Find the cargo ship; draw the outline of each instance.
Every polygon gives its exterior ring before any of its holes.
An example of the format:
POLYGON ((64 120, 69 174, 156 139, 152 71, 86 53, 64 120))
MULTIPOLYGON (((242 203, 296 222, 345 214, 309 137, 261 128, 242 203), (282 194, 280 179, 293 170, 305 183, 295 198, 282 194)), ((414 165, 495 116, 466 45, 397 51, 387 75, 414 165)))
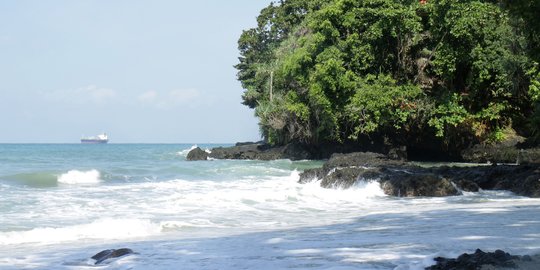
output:
POLYGON ((93 137, 85 137, 81 138, 81 143, 84 144, 104 144, 108 143, 108 138, 107 134, 104 133, 93 137))

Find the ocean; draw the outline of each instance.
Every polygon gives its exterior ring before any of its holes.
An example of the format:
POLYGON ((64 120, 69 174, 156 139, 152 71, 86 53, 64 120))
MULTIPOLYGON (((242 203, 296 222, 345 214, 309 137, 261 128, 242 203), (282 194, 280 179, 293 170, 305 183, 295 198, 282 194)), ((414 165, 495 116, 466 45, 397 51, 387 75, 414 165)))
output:
MULTIPOLYGON (((322 189, 316 181, 306 184, 298 184, 299 173, 308 168, 323 166, 321 161, 280 161, 215 160, 190 162, 184 160, 193 144, 116 144, 94 145, 66 144, 0 144, 0 269, 264 269, 421 269, 434 263, 433 258, 439 256, 451 257, 480 248, 485 251, 500 249, 519 255, 540 253, 540 199, 525 198, 501 191, 485 191, 444 198, 400 198, 385 196, 377 182, 366 182, 349 189, 322 189), (135 253, 96 265, 91 257, 103 249, 131 248, 135 253)), ((218 145, 198 144, 204 150, 218 145)))

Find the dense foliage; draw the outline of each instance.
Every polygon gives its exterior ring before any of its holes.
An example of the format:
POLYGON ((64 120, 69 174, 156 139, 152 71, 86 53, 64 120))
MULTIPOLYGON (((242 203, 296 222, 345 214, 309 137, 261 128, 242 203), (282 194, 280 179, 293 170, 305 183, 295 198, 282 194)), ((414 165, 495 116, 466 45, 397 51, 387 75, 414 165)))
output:
POLYGON ((537 1, 519 0, 520 5, 513 6, 514 1, 450 0, 429 1, 425 4, 415 0, 283 0, 264 8, 258 18, 258 27, 244 31, 239 41, 240 59, 238 77, 246 91, 243 96, 243 103, 253 109, 260 120, 261 133, 268 142, 278 144, 296 141, 314 144, 325 142, 363 142, 380 138, 391 144, 413 146, 427 140, 438 141, 442 147, 461 148, 475 142, 487 142, 504 139, 505 130, 512 128, 526 136, 540 135, 540 68, 538 64, 538 17, 530 13, 537 1))

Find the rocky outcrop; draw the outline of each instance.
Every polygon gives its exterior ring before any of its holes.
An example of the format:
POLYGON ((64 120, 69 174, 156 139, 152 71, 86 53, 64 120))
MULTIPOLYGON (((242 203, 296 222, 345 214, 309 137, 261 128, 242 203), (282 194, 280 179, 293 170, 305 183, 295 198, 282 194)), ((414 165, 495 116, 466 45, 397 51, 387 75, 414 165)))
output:
POLYGON ((196 147, 196 148, 191 150, 187 155, 186 160, 191 161, 207 160, 208 158, 208 153, 200 148, 201 147, 196 147))
POLYGON ((461 193, 460 192, 449 179, 433 173, 425 173, 421 172, 417 173, 399 171, 396 173, 385 175, 380 181, 382 190, 388 195, 402 197, 416 197, 421 196, 426 197, 437 197, 457 195, 461 193))
POLYGON ((471 254, 464 253, 455 259, 452 259, 440 257, 435 258, 436 264, 432 266, 425 268, 427 270, 449 270, 462 269, 466 270, 471 269, 471 270, 482 269, 493 269, 502 268, 506 269, 510 268, 521 269, 520 266, 524 263, 531 262, 534 260, 529 256, 514 256, 501 250, 497 250, 494 252, 484 252, 478 248, 475 253, 471 254), (490 265, 490 268, 485 267, 490 265))
POLYGON ((322 187, 329 188, 348 188, 361 181, 378 181, 386 194, 393 196, 426 196, 433 197, 458 195, 464 191, 475 192, 480 189, 491 190, 507 190, 523 196, 540 197, 540 166, 531 164, 527 165, 500 165, 464 167, 420 167, 412 163, 390 159, 383 155, 372 153, 354 153, 350 154, 335 154, 324 164, 322 168, 306 170, 300 176, 300 182, 304 183, 319 179, 322 187))
MULTIPOLYGON (((208 156, 209 158, 218 159, 262 160, 275 160, 279 159, 302 160, 316 160, 327 159, 335 153, 349 153, 359 151, 361 146, 352 144, 330 143, 322 143, 318 145, 314 145, 294 142, 281 146, 274 146, 261 142, 242 142, 230 147, 219 147, 213 148, 208 156)), ((406 148, 402 147, 398 147, 385 150, 390 153, 388 154, 398 159, 402 159, 406 158, 406 148)))
POLYGON ((261 160, 273 160, 280 159, 301 160, 314 159, 315 157, 311 148, 306 145, 298 143, 291 143, 284 146, 276 147, 272 147, 259 141, 258 143, 240 143, 232 147, 220 147, 212 149, 209 157, 217 159, 238 159, 261 160))
POLYGON ((497 163, 533 164, 540 164, 540 148, 524 149, 520 149, 513 146, 495 145, 477 145, 462 152, 462 157, 464 161, 478 163, 492 162, 497 163))
POLYGON ((490 162, 497 163, 533 164, 540 164, 540 148, 531 148, 526 142, 526 138, 525 138, 512 133, 507 135, 507 138, 501 142, 493 144, 479 144, 472 147, 461 152, 461 156, 464 161, 478 163, 490 162))

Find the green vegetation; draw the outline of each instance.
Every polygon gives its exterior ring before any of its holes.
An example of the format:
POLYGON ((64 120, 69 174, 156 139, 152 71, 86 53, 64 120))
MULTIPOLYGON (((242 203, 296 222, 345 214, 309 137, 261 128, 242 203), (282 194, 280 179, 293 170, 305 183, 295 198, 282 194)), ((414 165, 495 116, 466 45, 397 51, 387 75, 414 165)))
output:
POLYGON ((534 12, 540 9, 538 1, 437 0, 422 4, 416 0, 282 0, 263 9, 257 20, 258 27, 244 31, 239 41, 240 58, 238 78, 245 89, 243 103, 253 109, 260 122, 261 133, 270 144, 281 144, 297 141, 316 145, 325 142, 364 143, 382 138, 391 145, 410 145, 421 144, 423 140, 436 141, 441 148, 452 150, 464 148, 472 143, 504 140, 504 130, 511 128, 533 140, 540 138, 540 69, 539 65, 540 19, 534 12))

